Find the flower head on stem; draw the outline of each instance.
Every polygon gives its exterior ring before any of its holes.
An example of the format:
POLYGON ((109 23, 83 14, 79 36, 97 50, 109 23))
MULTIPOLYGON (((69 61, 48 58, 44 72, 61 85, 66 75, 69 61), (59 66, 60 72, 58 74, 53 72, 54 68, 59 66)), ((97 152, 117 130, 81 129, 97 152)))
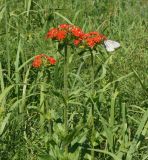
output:
POLYGON ((46 54, 38 54, 40 55, 36 55, 34 58, 33 63, 32 61, 32 66, 35 68, 39 68, 43 65, 53 65, 57 62, 56 61, 53 57, 45 55, 46 54))

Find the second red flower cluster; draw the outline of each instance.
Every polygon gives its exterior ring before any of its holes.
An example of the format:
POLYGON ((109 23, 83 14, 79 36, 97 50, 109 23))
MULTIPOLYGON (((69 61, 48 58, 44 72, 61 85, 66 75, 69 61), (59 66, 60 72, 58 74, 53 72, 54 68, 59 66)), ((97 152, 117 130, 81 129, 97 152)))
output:
POLYGON ((32 65, 34 68, 38 68, 41 67, 42 64, 49 65, 53 65, 57 62, 56 61, 53 57, 45 55, 46 54, 39 54, 41 55, 36 55, 33 61, 32 65))

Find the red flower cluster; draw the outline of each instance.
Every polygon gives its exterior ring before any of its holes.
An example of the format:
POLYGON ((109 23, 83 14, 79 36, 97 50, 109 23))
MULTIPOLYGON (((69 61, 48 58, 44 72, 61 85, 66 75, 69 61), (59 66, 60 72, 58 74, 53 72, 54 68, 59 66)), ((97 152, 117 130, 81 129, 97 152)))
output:
POLYGON ((53 28, 49 30, 47 34, 47 38, 50 38, 54 40, 58 40, 61 41, 69 37, 69 36, 78 37, 78 38, 82 37, 84 33, 82 31, 79 27, 73 25, 67 24, 62 24, 57 27, 59 28, 53 28))
POLYGON ((91 48, 92 48, 98 44, 102 42, 102 41, 108 39, 105 36, 97 32, 84 33, 81 29, 81 28, 78 27, 73 25, 67 24, 62 24, 57 27, 59 28, 53 28, 48 31, 47 35, 47 39, 50 38, 53 40, 56 40, 61 41, 68 40, 66 41, 70 44, 74 44, 75 46, 79 46, 77 45, 81 44, 85 46, 87 46, 91 48), (72 43, 71 42, 72 40, 72 43))
POLYGON ((105 36, 97 32, 88 32, 90 33, 86 33, 83 38, 83 39, 87 45, 91 48, 92 48, 96 45, 101 43, 102 41, 107 39, 105 36))
POLYGON ((53 57, 48 56, 44 54, 40 54, 40 55, 35 56, 34 61, 33 59, 32 65, 34 68, 38 68, 41 67, 42 63, 43 65, 44 60, 46 60, 47 65, 48 63, 52 65, 53 65, 57 62, 56 61, 53 57))

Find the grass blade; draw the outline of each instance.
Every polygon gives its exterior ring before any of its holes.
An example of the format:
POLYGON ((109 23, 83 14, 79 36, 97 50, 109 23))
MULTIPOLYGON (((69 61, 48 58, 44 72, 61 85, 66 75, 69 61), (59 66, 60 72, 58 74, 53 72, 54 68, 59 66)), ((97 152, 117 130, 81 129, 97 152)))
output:
POLYGON ((57 12, 52 12, 54 13, 63 19, 69 24, 72 24, 72 22, 64 16, 61 14, 57 12))
POLYGON ((133 154, 136 150, 137 149, 137 145, 140 140, 140 136, 142 132, 143 131, 145 126, 148 119, 148 108, 147 110, 144 114, 142 118, 137 131, 132 142, 130 147, 127 153, 127 155, 126 160, 132 160, 133 154))

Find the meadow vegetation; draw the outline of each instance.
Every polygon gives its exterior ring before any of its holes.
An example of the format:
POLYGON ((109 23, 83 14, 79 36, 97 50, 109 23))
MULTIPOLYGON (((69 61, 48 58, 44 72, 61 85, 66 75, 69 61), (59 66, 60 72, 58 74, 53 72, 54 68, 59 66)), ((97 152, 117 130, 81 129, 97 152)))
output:
POLYGON ((145 0, 1 0, 0 3, 0 160, 112 160, 148 160, 148 29, 148 2, 145 0), (94 62, 92 68, 91 61, 91 55, 87 49, 84 53, 82 48, 68 48, 67 52, 69 53, 67 75, 67 84, 65 89, 65 84, 64 75, 65 71, 64 52, 59 52, 60 46, 50 40, 46 40, 46 35, 49 29, 65 23, 71 23, 82 28, 86 32, 93 31, 97 31, 104 34, 110 39, 120 42, 121 47, 111 54, 106 51, 103 45, 98 46, 94 54, 94 62), (32 61, 35 55, 43 53, 53 57, 58 61, 53 67, 47 67, 42 70, 32 67, 32 61))

